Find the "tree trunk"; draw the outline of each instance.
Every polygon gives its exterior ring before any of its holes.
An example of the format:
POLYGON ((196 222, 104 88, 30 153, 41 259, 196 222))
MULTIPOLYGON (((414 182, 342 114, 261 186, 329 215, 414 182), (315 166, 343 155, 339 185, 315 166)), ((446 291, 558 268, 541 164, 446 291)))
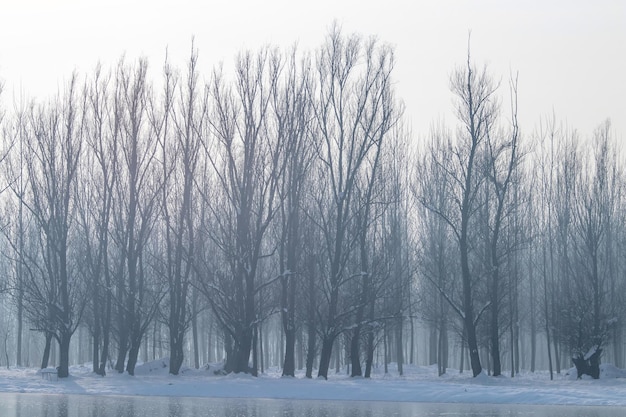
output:
POLYGON ((472 303, 471 286, 469 271, 469 266, 467 262, 467 253, 465 250, 465 261, 463 271, 464 311, 465 315, 464 319, 464 323, 467 339, 467 344, 469 352, 471 369, 474 377, 478 376, 482 371, 477 342, 472 303))
POLYGON ((59 346, 59 353, 60 357, 58 371, 58 378, 65 378, 69 376, 69 353, 71 337, 72 336, 71 332, 63 332, 60 337, 59 346))
POLYGON ((42 358, 41 369, 44 369, 48 367, 50 355, 52 341, 53 335, 51 332, 46 332, 45 335, 45 344, 42 358))
POLYGON ((320 360, 318 372, 318 377, 323 377, 324 379, 328 379, 328 374, 334 341, 334 336, 325 335, 322 339, 322 347, 320 356, 320 360))
POLYGON ((396 336, 396 361, 399 375, 402 376, 403 374, 404 357, 403 346, 403 318, 401 314, 398 318, 398 321, 395 334, 396 336))
POLYGON ((387 375, 388 373, 388 367, 389 361, 388 354, 389 356, 388 347, 388 331, 386 322, 383 328, 383 354, 384 370, 384 374, 387 375))
POLYGON ((259 357, 259 348, 261 351, 260 355, 261 357, 261 373, 265 372, 264 371, 263 360, 263 336, 261 331, 262 327, 260 324, 255 327, 253 331, 252 342, 252 370, 251 374, 254 376, 258 376, 259 363, 258 365, 259 357))
POLYGON ((199 348, 198 323, 198 313, 197 309, 198 295, 198 291, 194 290, 192 298, 192 323, 191 321, 192 329, 193 348, 194 354, 194 368, 199 370, 199 359, 200 355, 199 348))
POLYGON ((123 373, 125 368, 126 358, 128 351, 128 330, 122 330, 120 336, 118 347, 118 352, 116 364, 114 369, 119 373, 123 373))
MULTIPOLYGON (((99 370, 100 358, 100 326, 97 324, 94 327, 92 347, 92 371, 98 375, 99 370)), ((97 323, 97 320, 98 319, 93 320, 97 323)))
POLYGON ((492 299, 491 312, 491 331, 490 335, 491 343, 491 347, 490 351, 492 360, 493 370, 493 376, 501 376, 501 363, 500 359, 499 338, 499 321, 498 314, 499 307, 497 299, 498 297, 497 292, 492 299))
POLYGON ((534 275, 533 273, 534 269, 532 263, 532 249, 529 258, 529 264, 528 268, 530 289, 530 298, 531 302, 530 315, 530 370, 533 374, 535 372, 536 360, 536 353, 537 339, 536 335, 537 331, 536 316, 536 312, 533 304, 534 304, 536 297, 536 293, 534 281, 534 275))
POLYGON ((316 280, 315 282, 317 256, 310 256, 307 263, 308 278, 307 287, 308 298, 307 305, 307 347, 306 370, 306 378, 312 378, 313 365, 317 352, 317 335, 316 326, 317 322, 316 317, 316 280))
POLYGON ((357 325, 353 330, 352 337, 350 341, 350 349, 351 377, 362 376, 362 370, 360 360, 360 345, 361 329, 361 325, 357 325))
POLYGON ((107 324, 103 332, 103 338, 102 349, 100 357, 100 361, 99 368, 97 373, 102 376, 106 376, 106 364, 107 366, 109 352, 110 336, 109 326, 107 324))
POLYGON ((370 378, 373 364, 374 350, 374 332, 371 328, 367 333, 366 359, 366 364, 364 378, 370 378))
POLYGON ((128 353, 128 360, 127 364, 126 369, 129 375, 134 376, 135 368, 137 363, 139 350, 140 348, 140 342, 132 342, 131 347, 128 353))
POLYGON ((308 330, 307 345, 306 368, 306 372, 305 374, 307 378, 312 378, 313 366, 316 354, 316 340, 317 336, 316 331, 312 324, 313 323, 309 323, 308 330))
POLYGON ((285 353, 283 365, 283 371, 281 375, 295 377, 295 341, 296 337, 294 328, 290 328, 285 330, 285 353))
POLYGON ((298 370, 302 370, 304 366, 304 362, 303 335, 303 330, 301 326, 299 326, 296 335, 297 357, 297 368, 298 370))
POLYGON ((181 367, 184 360, 184 335, 179 327, 174 330, 170 329, 170 350, 169 373, 173 375, 178 375, 181 367))
MULTIPOLYGON (((23 313, 24 309, 23 300, 23 288, 21 288, 21 277, 20 280, 20 288, 18 288, 17 307, 17 331, 16 340, 17 344, 16 349, 16 365, 21 368, 22 365, 22 350, 23 328, 23 313)), ((17 268, 21 271, 21 265, 17 268)))
POLYGON ((460 349, 460 358, 459 373, 463 373, 464 372, 465 362, 464 364, 465 355, 466 337, 466 333, 464 329, 463 332, 463 336, 460 349))
POLYGON ((438 367, 438 375, 440 376, 446 373, 448 362, 448 338, 446 325, 446 321, 442 318, 440 321, 440 326, 438 344, 438 361, 437 359, 438 367))
POLYGON ((429 365, 434 365, 438 361, 437 355, 438 351, 437 350, 438 341, 437 332, 437 325, 433 323, 428 327, 430 327, 429 338, 429 365))

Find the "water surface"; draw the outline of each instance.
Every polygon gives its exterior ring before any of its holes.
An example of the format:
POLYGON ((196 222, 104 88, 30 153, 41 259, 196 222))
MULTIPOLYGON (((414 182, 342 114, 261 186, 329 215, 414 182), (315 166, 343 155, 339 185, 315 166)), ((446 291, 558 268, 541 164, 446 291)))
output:
POLYGON ((381 402, 290 400, 260 399, 230 399, 171 397, 111 396, 35 394, 0 393, 0 417, 182 417, 388 417, 435 417, 440 416, 455 417, 626 417, 626 407, 548 406, 470 404, 448 404, 381 402))

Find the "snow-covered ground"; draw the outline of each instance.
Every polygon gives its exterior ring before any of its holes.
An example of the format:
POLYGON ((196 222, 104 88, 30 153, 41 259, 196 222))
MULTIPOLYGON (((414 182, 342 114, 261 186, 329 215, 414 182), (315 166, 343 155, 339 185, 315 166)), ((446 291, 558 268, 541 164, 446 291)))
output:
POLYGON ((299 399, 401 401, 414 402, 552 404, 585 405, 617 405, 626 406, 626 371, 604 364, 600 380, 576 379, 574 369, 557 376, 551 382, 547 372, 526 373, 514 378, 504 376, 496 378, 483 375, 473 379, 468 371, 460 375, 458 370, 450 369, 447 375, 438 378, 436 367, 421 367, 405 366, 405 376, 399 377, 392 366, 386 376, 379 369, 371 379, 351 378, 343 374, 332 374, 327 381, 319 379, 307 379, 300 375, 295 378, 281 378, 279 371, 271 370, 257 378, 246 375, 216 376, 212 369, 185 369, 180 376, 168 375, 167 360, 160 360, 137 366, 135 377, 124 374, 111 373, 103 378, 92 373, 89 366, 71 368, 69 378, 56 381, 43 380, 40 370, 30 368, 0 369, 0 392, 81 394, 104 395, 182 396, 189 397, 233 397, 299 399))

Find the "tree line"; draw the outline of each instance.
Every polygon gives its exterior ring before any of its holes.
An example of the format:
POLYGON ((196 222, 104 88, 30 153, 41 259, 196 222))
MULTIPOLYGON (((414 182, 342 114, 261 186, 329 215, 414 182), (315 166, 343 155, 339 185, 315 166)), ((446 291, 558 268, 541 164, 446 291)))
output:
POLYGON ((525 365, 534 372, 539 352, 547 356, 550 372, 561 370, 571 356, 581 360, 607 349, 616 365, 623 364, 623 252, 624 232, 623 163, 609 122, 602 123, 588 141, 553 118, 524 135, 518 124, 516 77, 508 81, 509 106, 502 106, 503 89, 489 69, 476 67, 470 57, 450 75, 457 121, 453 128, 441 123, 417 141, 404 123, 403 106, 394 87, 394 49, 375 38, 343 33, 336 25, 314 51, 267 47, 238 54, 232 74, 219 66, 202 75, 193 43, 186 68, 174 68, 167 60, 155 78, 145 58, 129 64, 124 58, 109 70, 100 66, 84 77, 74 74, 62 93, 46 102, 22 101, 8 114, 0 113, 2 139, 2 253, 4 306, 13 320, 3 324, 6 362, 22 366, 26 331, 42 339, 41 368, 58 362, 59 377, 68 377, 77 330, 95 373, 134 372, 138 361, 156 357, 156 345, 165 346, 170 373, 177 375, 186 360, 198 367, 202 358, 224 356, 224 372, 259 374, 268 365, 270 347, 279 353, 271 360, 288 377, 304 367, 306 375, 327 378, 333 366, 345 365, 352 376, 370 376, 378 363, 396 362, 400 374, 405 363, 415 363, 416 345, 427 345, 428 359, 445 374, 450 360, 461 368, 498 375, 507 367, 513 376, 525 365), (458 345, 458 360, 450 355, 458 345))

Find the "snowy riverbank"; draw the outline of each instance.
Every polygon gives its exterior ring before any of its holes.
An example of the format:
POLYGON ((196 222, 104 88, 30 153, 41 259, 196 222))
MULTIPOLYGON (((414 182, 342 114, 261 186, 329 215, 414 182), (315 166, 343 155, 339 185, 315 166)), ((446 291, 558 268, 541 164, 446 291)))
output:
POLYGON ((44 380, 37 369, 30 368, 0 369, 0 392, 84 394, 99 395, 132 395, 155 396, 275 398, 286 399, 357 400, 462 403, 586 405, 626 405, 626 371, 619 370, 609 365, 603 365, 601 380, 576 380, 575 376, 565 374, 557 375, 551 382, 547 372, 526 373, 514 378, 506 376, 495 378, 482 375, 473 379, 470 372, 459 374, 458 370, 450 369, 447 375, 438 378, 436 367, 419 367, 405 366, 405 375, 400 378, 392 367, 389 375, 384 375, 381 368, 371 379, 354 379, 342 374, 332 374, 328 381, 302 378, 302 374, 295 378, 281 378, 278 371, 270 371, 257 378, 245 375, 215 376, 212 370, 185 369, 181 376, 168 375, 166 361, 155 361, 139 366, 134 377, 124 374, 111 373, 104 378, 91 373, 90 367, 72 367, 70 378, 56 381, 44 380))

